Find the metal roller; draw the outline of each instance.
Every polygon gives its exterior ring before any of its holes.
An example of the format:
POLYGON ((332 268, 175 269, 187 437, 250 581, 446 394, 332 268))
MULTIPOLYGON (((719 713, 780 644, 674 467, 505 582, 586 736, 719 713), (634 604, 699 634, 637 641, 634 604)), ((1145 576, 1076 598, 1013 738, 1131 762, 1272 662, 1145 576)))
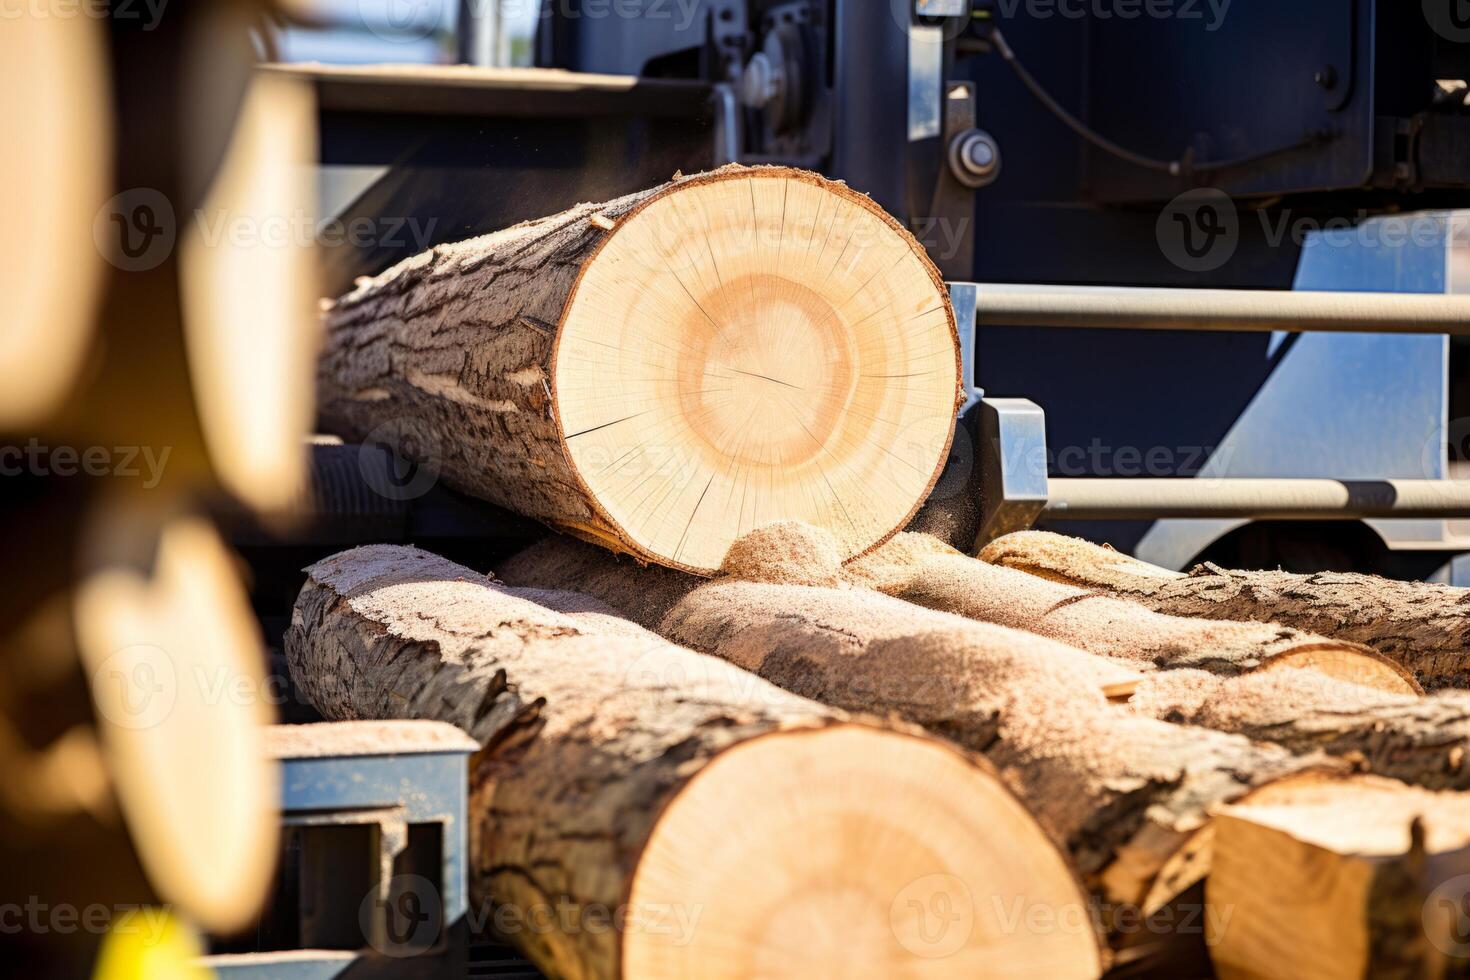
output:
POLYGON ((1470 335, 1470 296, 1435 294, 1062 286, 1011 284, 979 284, 976 290, 976 315, 979 322, 1014 326, 1268 332, 1275 331, 1470 335))

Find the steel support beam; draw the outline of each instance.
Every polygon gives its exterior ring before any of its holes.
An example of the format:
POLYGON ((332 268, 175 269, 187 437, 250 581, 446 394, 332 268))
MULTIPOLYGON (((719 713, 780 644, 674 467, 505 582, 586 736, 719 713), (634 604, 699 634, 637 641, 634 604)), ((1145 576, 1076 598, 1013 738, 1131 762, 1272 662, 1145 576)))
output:
POLYGON ((976 313, 978 323, 1012 326, 1266 332, 1276 331, 1470 335, 1470 295, 1072 286, 1047 286, 1016 284, 977 284, 976 313))
POLYGON ((1043 516, 1059 520, 1149 520, 1175 518, 1236 518, 1260 520, 1342 520, 1372 518, 1448 519, 1470 517, 1470 481, 1438 480, 1343 481, 1326 479, 1050 479, 1043 516))

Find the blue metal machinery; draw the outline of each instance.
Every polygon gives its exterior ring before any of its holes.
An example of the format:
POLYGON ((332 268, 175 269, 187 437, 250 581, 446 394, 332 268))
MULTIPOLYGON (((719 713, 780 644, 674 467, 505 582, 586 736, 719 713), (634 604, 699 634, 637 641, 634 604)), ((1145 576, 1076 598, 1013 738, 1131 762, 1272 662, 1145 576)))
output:
POLYGON ((268 907, 255 934, 204 961, 223 980, 328 980, 335 977, 436 977, 465 975, 469 933, 467 889, 467 758, 478 746, 458 729, 439 722, 355 722, 275 726, 268 731, 267 746, 282 766, 282 821, 285 832, 277 895, 268 907))
MULTIPOLYGON (((1449 418, 1450 338, 1434 329, 1463 333, 1470 325, 1460 297, 1470 293, 1470 213, 1448 212, 1374 218, 1350 229, 1315 231, 1306 240, 1294 295, 1315 315, 1317 302, 1345 293, 1375 294, 1360 304, 1344 303, 1349 316, 1360 316, 1391 294, 1445 297, 1445 302, 1426 300, 1424 310, 1445 310, 1443 321, 1422 326, 1423 332, 1357 333, 1362 324, 1346 323, 1342 332, 1273 333, 1265 355, 1273 362, 1271 373, 1191 480, 1150 480, 1151 473, 1127 473, 1109 486, 1087 480, 1047 478, 1056 464, 1037 405, 1027 400, 989 399, 984 405, 986 539, 1049 517, 1052 521, 1144 517, 1152 503, 1162 512, 1196 509, 1199 516, 1152 521, 1134 550, 1145 561, 1180 569, 1236 528, 1285 510, 1310 520, 1363 520, 1389 550, 1442 555, 1440 578, 1460 584, 1453 555, 1470 549, 1470 485, 1452 479, 1450 447, 1461 448, 1470 422, 1449 418), (1339 495, 1313 481, 1339 481, 1346 489, 1339 495)), ((1074 326, 1123 327, 1176 305, 1168 291, 1024 290, 1025 303, 990 303, 989 307, 1026 308, 1024 315, 1045 322, 1050 302, 1053 320, 1074 326)), ((984 285, 955 284, 951 292, 957 306, 986 305, 984 285)), ((1236 325, 1228 310, 1207 309, 1195 311, 1197 329, 1236 325)), ((1229 295, 1244 309, 1260 297, 1242 293, 1229 295)), ((1189 324, 1189 303, 1183 304, 1178 325, 1189 324)), ((1199 298, 1177 290, 1180 301, 1199 298)))

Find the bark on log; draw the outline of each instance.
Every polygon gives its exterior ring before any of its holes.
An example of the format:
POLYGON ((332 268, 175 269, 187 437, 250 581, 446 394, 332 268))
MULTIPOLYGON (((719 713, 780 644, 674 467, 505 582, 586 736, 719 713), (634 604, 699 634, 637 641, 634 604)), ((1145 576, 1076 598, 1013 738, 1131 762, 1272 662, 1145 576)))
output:
POLYGON ((1464 977, 1470 948, 1464 928, 1470 901, 1470 799, 1461 794, 1437 794, 1370 777, 1289 781, 1268 789, 1242 804, 1225 808, 1215 821, 1215 868, 1206 885, 1206 898, 1214 914, 1207 917, 1207 940, 1221 980, 1274 977, 1332 980, 1387 977, 1418 978, 1464 977))
POLYGON ((959 349, 953 314, 941 279, 914 238, 868 198, 816 175, 786 168, 730 166, 602 204, 589 204, 478 239, 434 248, 364 282, 326 310, 327 346, 319 369, 320 412, 325 427, 346 438, 387 443, 457 488, 641 559, 710 575, 740 532, 774 520, 795 517, 830 529, 848 556, 863 552, 904 526, 924 502, 946 459, 959 398, 959 349))
POLYGON ((490 897, 520 925, 511 936, 544 972, 557 977, 812 976, 1050 975, 1095 977, 1102 967, 1095 933, 1044 935, 1003 926, 987 902, 1042 901, 1072 908, 1086 899, 1061 853, 984 762, 917 731, 853 719, 777 689, 744 672, 627 626, 608 629, 605 610, 563 593, 538 596, 571 608, 565 616, 453 563, 414 549, 376 546, 345 553, 311 567, 286 640, 296 684, 332 718, 430 718, 456 723, 483 744, 471 771, 471 888, 479 901, 490 897), (940 908, 962 917, 938 935, 919 913, 940 908), (549 908, 559 928, 543 928, 549 908))
POLYGON ((1094 653, 1117 659, 1143 670, 1194 669, 1229 676, 1265 668, 1308 668, 1357 684, 1403 694, 1422 693, 1412 677, 1399 665, 1368 648, 1272 624, 1193 619, 1161 614, 1108 593, 1062 584, 969 557, 926 535, 902 534, 851 565, 847 574, 859 583, 916 604, 1042 635, 1094 653))
POLYGON ((847 575, 889 594, 918 604, 1030 630, 1097 653, 1135 663, 1171 668, 1153 673, 1141 680, 1128 706, 1141 716, 1238 734, 1301 752, 1322 752, 1355 760, 1372 772, 1433 789, 1470 789, 1470 768, 1464 758, 1470 737, 1470 693, 1446 692, 1426 700, 1404 681, 1401 667, 1389 671, 1377 656, 1366 657, 1356 648, 1263 624, 1187 620, 1158 614, 1133 603, 1043 579, 961 555, 932 538, 905 533, 848 567, 847 575), (1271 667, 1242 674, 1246 667, 1271 667))
POLYGON ((1369 646, 1405 667, 1426 690, 1470 687, 1470 591, 1438 584, 1398 582, 1363 574, 1324 572, 1307 575, 1273 571, 1230 571, 1206 563, 1184 574, 1153 566, 1100 545, 1047 532, 1019 532, 993 541, 979 555, 983 560, 1075 586, 1112 592, 1163 614, 1209 619, 1271 622, 1369 646))
MULTIPOLYGON (((667 572, 644 570, 597 549, 563 541, 546 541, 502 566, 500 574, 518 586, 561 585, 590 593, 622 611, 637 609, 645 622, 664 604, 657 630, 673 641, 726 659, 796 694, 849 710, 895 713, 987 755, 1072 857, 1091 888, 1103 899, 1105 917, 1120 904, 1155 910, 1199 880, 1208 870, 1208 809, 1286 775, 1336 763, 1300 756, 1237 736, 1132 717, 1109 703, 1101 683, 1118 664, 1041 637, 926 609, 861 588, 793 584, 800 562, 791 527, 766 528, 737 542, 726 565, 745 575, 698 583, 678 597, 667 572), (780 584, 750 579, 768 568, 780 584)), ((810 581, 840 578, 840 568, 816 562, 810 581)), ((817 541, 806 554, 823 550, 817 541)))
POLYGON ((1470 692, 1444 691, 1425 697, 1399 695, 1327 678, 1314 671, 1278 670, 1227 679, 1194 671, 1169 671, 1151 675, 1141 681, 1127 707, 1142 716, 1240 734, 1256 740, 1279 744, 1299 752, 1322 752, 1356 761, 1369 772, 1433 790, 1470 790, 1470 692))

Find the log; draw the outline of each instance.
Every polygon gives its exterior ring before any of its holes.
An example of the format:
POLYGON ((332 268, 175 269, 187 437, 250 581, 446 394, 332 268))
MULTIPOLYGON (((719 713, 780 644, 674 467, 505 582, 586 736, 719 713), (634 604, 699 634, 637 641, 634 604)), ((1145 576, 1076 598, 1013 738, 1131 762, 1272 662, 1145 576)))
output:
MULTIPOLYGON (((90 683, 97 730, 117 810, 126 822, 142 866, 162 901, 188 911, 190 920, 223 936, 246 926, 269 895, 279 840, 280 772, 264 751, 264 729, 274 717, 266 693, 264 643, 236 562, 212 525, 197 516, 162 517, 156 526, 139 510, 96 508, 88 524, 94 546, 126 539, 156 544, 148 562, 112 564, 83 577, 75 588, 71 613, 81 668, 90 683)), ((81 779, 84 759, 73 757, 65 775, 81 779)), ((28 639, 36 647, 43 634, 28 639)))
POLYGON ((461 566, 412 548, 373 546, 344 553, 311 567, 285 643, 294 680, 324 714, 333 718, 431 718, 458 724, 484 746, 471 765, 472 894, 498 905, 495 922, 536 923, 538 910, 554 909, 559 928, 505 929, 539 968, 553 977, 926 976, 976 975, 1097 977, 1103 965, 1094 930, 1047 934, 1006 927, 994 908, 1024 900, 1081 908, 1086 898, 1060 851, 983 761, 911 728, 856 719, 793 696, 723 663, 627 627, 599 633, 603 608, 584 602, 564 616, 461 566))
POLYGON ((1221 980, 1277 976, 1319 980, 1351 978, 1463 976, 1470 946, 1464 929, 1470 898, 1470 799, 1461 794, 1437 794, 1368 776, 1349 779, 1313 779, 1281 783, 1240 804, 1224 808, 1215 821, 1215 868, 1206 885, 1206 902, 1219 913, 1206 918, 1207 941, 1221 980))
POLYGON ((1208 871, 1208 809, 1290 774, 1336 763, 1231 735, 1130 716, 1109 703, 1108 680, 1122 665, 1048 639, 935 611, 841 582, 841 568, 830 561, 834 548, 801 536, 815 533, 788 525, 762 529, 731 547, 726 576, 704 583, 687 578, 681 598, 667 570, 642 569, 597 549, 562 540, 545 541, 502 565, 498 574, 515 585, 585 591, 621 610, 640 609, 645 622, 665 603, 657 630, 672 641, 717 656, 802 696, 847 710, 896 714, 986 755, 1069 854, 1101 904, 1104 924, 1120 909, 1157 910, 1195 883, 1208 871), (803 555, 809 562, 808 581, 837 584, 798 585, 803 555))
POLYGON ((1324 572, 1306 575, 1275 571, 1235 571, 1204 563, 1186 574, 1159 568, 1103 546, 1047 532, 1019 532, 993 541, 979 555, 983 560, 1076 586, 1111 592, 1164 614, 1216 620, 1250 620, 1270 622, 1368 646, 1405 667, 1426 690, 1470 687, 1470 593, 1463 589, 1423 582, 1398 582, 1360 573, 1324 572))
POLYGON ((1301 752, 1322 752, 1355 760, 1366 771, 1432 790, 1470 790, 1470 766, 1465 755, 1470 748, 1470 692, 1441 691, 1422 698, 1362 687, 1322 675, 1316 671, 1280 670, 1227 678, 1191 671, 1158 672, 1143 679, 1128 702, 1129 709, 1142 716, 1239 734, 1301 752))
POLYGON ((1195 669, 1230 676, 1261 669, 1310 668, 1352 683, 1404 694, 1423 693, 1403 667, 1369 648, 1267 623, 1192 619, 1158 613, 1111 594, 1041 579, 1014 569, 973 559, 926 535, 901 534, 853 564, 847 571, 855 580, 906 601, 978 620, 1030 631, 1100 655, 1123 661, 1141 670, 1195 669))
POLYGON ((912 236, 867 197, 813 174, 786 168, 728 166, 602 204, 592 204, 410 258, 339 299, 325 313, 327 336, 318 378, 323 425, 347 439, 385 442, 459 489, 645 561, 711 575, 736 537, 756 526, 788 517, 830 529, 847 556, 863 553, 908 523, 936 482, 948 454, 960 392, 960 357, 954 317, 942 279, 912 236))

